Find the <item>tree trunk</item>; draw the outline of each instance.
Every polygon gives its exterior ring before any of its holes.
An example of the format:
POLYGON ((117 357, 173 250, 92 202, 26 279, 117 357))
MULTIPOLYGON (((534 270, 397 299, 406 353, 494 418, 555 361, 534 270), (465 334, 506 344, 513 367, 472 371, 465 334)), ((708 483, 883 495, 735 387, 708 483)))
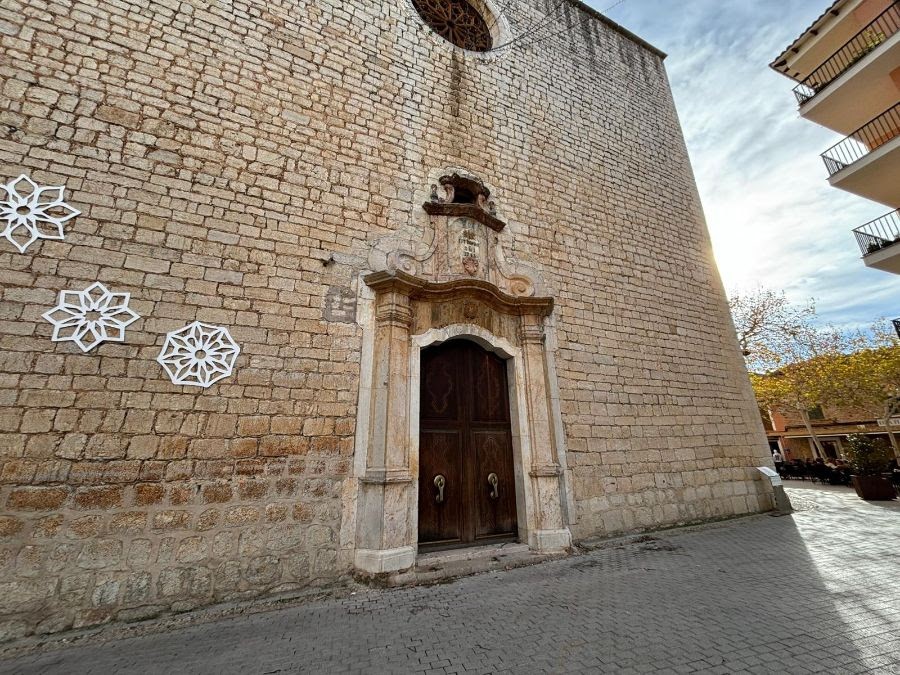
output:
POLYGON ((824 449, 819 440, 818 437, 812 427, 808 412, 805 408, 798 408, 802 420, 806 429, 813 441, 814 445, 814 459, 825 459, 825 454, 824 449))
POLYGON ((885 415, 884 422, 893 450, 896 459, 900 460, 900 445, 894 432, 891 423, 892 418, 897 411, 898 403, 892 399, 887 402, 884 409, 885 415))

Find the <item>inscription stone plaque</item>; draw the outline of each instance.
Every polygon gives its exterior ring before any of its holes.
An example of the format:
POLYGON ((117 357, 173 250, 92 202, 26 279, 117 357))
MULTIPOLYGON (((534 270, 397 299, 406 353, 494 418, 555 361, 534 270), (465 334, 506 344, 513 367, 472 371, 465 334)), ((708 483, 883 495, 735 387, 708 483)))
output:
POLYGON ((355 323, 357 302, 356 294, 349 288, 338 286, 333 286, 328 289, 325 300, 324 317, 326 321, 338 323, 355 323))

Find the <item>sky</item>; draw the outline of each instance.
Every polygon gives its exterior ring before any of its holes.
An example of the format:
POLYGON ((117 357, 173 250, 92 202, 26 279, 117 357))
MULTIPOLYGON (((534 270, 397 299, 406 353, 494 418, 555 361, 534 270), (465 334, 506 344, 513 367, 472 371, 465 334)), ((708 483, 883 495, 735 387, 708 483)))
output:
POLYGON ((852 229, 889 212, 890 208, 829 186, 820 153, 842 139, 838 134, 798 117, 792 82, 767 66, 829 6, 829 0, 629 0, 607 10, 615 0, 586 0, 589 4, 668 54, 666 65, 701 195, 720 272, 728 292, 741 292, 760 286, 784 291, 791 300, 802 304, 813 298, 821 321, 845 327, 868 325, 879 318, 900 318, 900 276, 864 267, 852 229))

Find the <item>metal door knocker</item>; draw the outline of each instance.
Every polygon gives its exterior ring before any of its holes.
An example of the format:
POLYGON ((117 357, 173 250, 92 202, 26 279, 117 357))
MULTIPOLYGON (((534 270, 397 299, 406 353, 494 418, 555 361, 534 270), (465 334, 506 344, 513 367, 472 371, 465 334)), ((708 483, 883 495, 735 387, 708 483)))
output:
POLYGON ((435 501, 439 504, 444 502, 444 489, 446 485, 446 480, 444 476, 439 474, 435 477, 433 482, 439 492, 436 496, 435 501))
POLYGON ((488 482, 492 487, 490 498, 495 500, 499 498, 499 494, 498 487, 499 481, 498 477, 496 473, 490 473, 487 478, 488 482))

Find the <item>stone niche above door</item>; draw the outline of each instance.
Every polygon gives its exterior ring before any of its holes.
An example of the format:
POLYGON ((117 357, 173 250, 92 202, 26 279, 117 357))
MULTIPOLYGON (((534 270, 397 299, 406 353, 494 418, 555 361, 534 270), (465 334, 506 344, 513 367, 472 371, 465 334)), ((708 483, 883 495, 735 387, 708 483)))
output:
POLYGON ((572 544, 567 522, 564 443, 551 353, 546 347, 554 301, 534 266, 504 257, 501 240, 507 225, 498 215, 489 190, 479 179, 458 170, 441 173, 430 187, 417 224, 375 242, 370 255, 370 271, 363 275, 360 318, 365 331, 354 469, 357 480, 351 502, 352 542, 357 570, 365 574, 389 574, 407 569, 415 563, 418 539, 419 439, 419 401, 421 378, 421 350, 455 339, 471 340, 501 358, 507 370, 515 482, 517 538, 539 552, 559 552, 572 544))
POLYGON ((443 173, 430 187, 427 198, 415 212, 418 217, 409 227, 376 242, 369 257, 370 269, 376 271, 401 272, 431 282, 446 282, 464 279, 485 281, 504 293, 517 297, 548 296, 549 292, 537 268, 523 261, 513 259, 504 252, 501 237, 511 238, 506 222, 499 217, 491 192, 482 181, 459 170, 443 173))

